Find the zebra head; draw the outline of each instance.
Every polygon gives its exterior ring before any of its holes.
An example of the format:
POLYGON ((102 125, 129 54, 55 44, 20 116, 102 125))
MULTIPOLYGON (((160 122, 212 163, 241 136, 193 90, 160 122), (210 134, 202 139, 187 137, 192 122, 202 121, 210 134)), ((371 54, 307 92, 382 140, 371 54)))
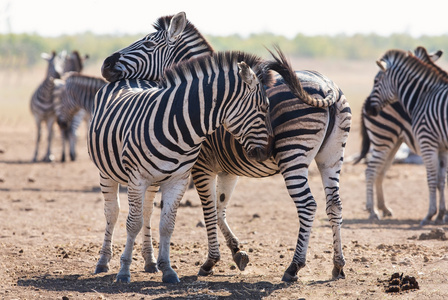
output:
POLYGON ((394 85, 392 80, 391 71, 388 71, 395 63, 404 59, 409 56, 428 64, 432 64, 442 56, 443 52, 442 50, 435 51, 430 53, 423 47, 419 46, 414 51, 414 53, 395 50, 388 51, 377 63, 380 69, 374 79, 374 86, 371 93, 365 102, 364 107, 368 115, 376 116, 384 106, 397 100, 396 93, 396 85, 394 85))
POLYGON ((128 79, 137 78, 155 81, 160 80, 165 69, 174 63, 194 57, 206 54, 211 54, 213 49, 194 26, 187 20, 184 11, 172 16, 160 17, 154 25, 156 31, 107 57, 102 66, 102 74, 105 79, 111 82, 123 79, 128 79))
POLYGON ((364 106, 367 114, 374 116, 378 115, 382 108, 387 105, 397 101, 398 97, 397 84, 397 78, 394 71, 394 67, 398 61, 402 60, 410 54, 400 50, 390 50, 378 60, 376 62, 380 70, 375 77, 374 81, 374 85, 370 94, 365 101, 364 106))
POLYGON ((258 161, 263 161, 271 157, 273 132, 270 119, 269 106, 269 101, 265 90, 266 78, 273 75, 261 74, 266 71, 259 69, 258 76, 244 60, 236 64, 239 70, 238 74, 242 81, 242 97, 234 107, 228 110, 229 114, 224 120, 224 126, 240 143, 246 151, 247 156, 251 159, 258 161))
POLYGON ((74 50, 70 54, 65 56, 65 61, 63 73, 71 72, 75 72, 79 73, 82 71, 85 60, 89 58, 88 54, 83 57, 82 58, 78 51, 74 50))
POLYGON ((61 78, 61 74, 63 74, 65 61, 64 58, 64 54, 58 56, 54 50, 51 54, 46 53, 42 53, 41 56, 44 59, 48 62, 48 65, 46 77, 48 79, 57 79, 61 78))

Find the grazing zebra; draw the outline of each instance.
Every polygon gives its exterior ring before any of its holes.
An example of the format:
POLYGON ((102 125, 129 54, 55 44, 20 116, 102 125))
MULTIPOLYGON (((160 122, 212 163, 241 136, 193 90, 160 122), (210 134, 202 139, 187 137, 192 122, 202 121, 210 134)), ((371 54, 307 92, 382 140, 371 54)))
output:
MULTIPOLYGON (((278 78, 276 86, 268 90, 268 96, 274 100, 275 105, 271 105, 271 117, 275 118, 275 127, 276 153, 269 161, 257 164, 248 160, 240 145, 224 129, 220 128, 204 142, 198 160, 193 169, 196 187, 200 195, 207 227, 210 248, 208 261, 201 267, 199 274, 204 275, 210 274, 214 265, 219 259, 216 225, 218 221, 220 226, 233 253, 233 257, 240 269, 244 269, 247 259, 247 254, 239 250, 237 239, 228 228, 225 219, 225 209, 236 181, 236 176, 263 177, 282 172, 291 196, 296 204, 301 224, 296 250, 293 261, 283 277, 284 282, 297 280, 297 271, 305 265, 307 247, 316 204, 308 187, 307 178, 309 163, 314 159, 318 162, 327 195, 327 210, 333 230, 335 255, 333 275, 336 279, 344 277, 343 267, 345 263, 340 237, 341 213, 341 202, 339 198, 339 177, 345 144, 351 124, 351 112, 344 95, 334 83, 319 73, 311 71, 302 71, 295 74, 311 97, 301 96, 299 101, 278 78), (311 107, 303 102, 307 100, 312 106, 327 103, 328 108, 311 107), (224 189, 215 194, 215 183, 218 174, 218 187, 224 189), (217 218, 216 207, 219 207, 219 222, 217 218), (316 99, 327 101, 312 101, 316 99)), ((170 57, 159 54, 158 50, 167 48, 166 39, 153 40, 149 35, 143 39, 107 58, 102 69, 106 80, 111 75, 111 79, 128 77, 133 78, 143 73, 137 63, 141 63, 146 71, 150 65, 153 70, 160 70, 162 66, 170 64, 170 57), (145 48, 145 43, 150 44, 151 48, 145 48)), ((169 36, 168 30, 178 32, 177 42, 187 49, 195 36, 199 41, 193 44, 206 45, 202 37, 188 21, 171 21, 177 18, 185 18, 185 14, 181 13, 173 17, 160 18, 157 23, 155 36, 169 36), (187 24, 184 29, 178 29, 176 24, 187 24), (189 44, 182 40, 184 36, 189 37, 189 44)), ((143 253, 152 252, 151 243, 146 241, 143 246, 143 253)), ((159 79, 153 72, 150 79, 159 79)), ((210 48, 205 53, 214 51, 210 48)))
MULTIPOLYGON (((163 204, 160 223, 159 255, 156 265, 153 253, 147 258, 151 261, 153 273, 159 268, 163 271, 162 281, 169 283, 180 282, 176 273, 171 267, 169 252, 170 240, 174 227, 177 208, 187 186, 189 174, 199 154, 202 142, 220 126, 224 125, 241 143, 251 159, 264 160, 270 156, 269 136, 273 135, 269 120, 268 101, 264 87, 273 80, 273 73, 268 69, 276 69, 274 63, 265 63, 260 58, 240 52, 226 52, 201 57, 183 62, 165 70, 164 78, 157 87, 146 89, 131 88, 128 80, 118 81, 106 85, 97 92, 94 111, 88 135, 88 147, 90 157, 100 171, 100 184, 104 197, 107 222, 106 232, 112 232, 118 213, 118 199, 117 190, 119 184, 127 184, 128 191, 129 212, 126 225, 127 231, 127 242, 121 258, 121 266, 117 276, 117 281, 130 282, 130 267, 134 242, 144 223, 149 226, 156 189, 160 187, 163 204)), ((97 268, 106 267, 110 258, 107 253, 101 252, 102 256, 97 268)))
POLYGON ((76 158, 76 131, 86 112, 89 119, 93 111, 93 108, 95 95, 99 89, 107 83, 104 79, 96 77, 82 75, 75 72, 70 72, 66 78, 64 78, 64 83, 61 91, 60 102, 56 107, 57 122, 61 129, 62 133, 62 138, 63 144, 61 161, 65 163, 65 145, 68 140, 70 147, 70 158, 73 162, 76 158))
POLYGON ((447 166, 448 135, 447 129, 448 100, 448 74, 432 62, 425 49, 421 49, 422 60, 409 52, 398 50, 389 50, 376 62, 382 71, 377 75, 372 91, 366 101, 365 106, 366 114, 376 116, 382 108, 391 103, 399 101, 409 115, 411 120, 412 133, 415 138, 420 149, 427 173, 427 179, 429 190, 429 208, 427 216, 421 221, 421 225, 428 224, 437 212, 436 194, 439 189, 439 209, 436 219, 436 223, 442 223, 446 211, 444 195, 444 191, 447 166))
POLYGON ((42 122, 46 122, 47 132, 47 151, 43 159, 46 162, 54 160, 51 154, 51 145, 53 134, 53 125, 55 120, 54 105, 54 100, 53 93, 55 88, 55 84, 54 80, 61 77, 61 75, 64 70, 64 58, 58 55, 53 51, 51 55, 43 52, 41 57, 48 61, 48 65, 45 78, 33 94, 31 98, 30 108, 35 120, 37 128, 37 135, 35 149, 33 157, 33 162, 37 161, 40 140, 41 138, 41 130, 42 122))
MULTIPOLYGON (((363 105, 361 122, 362 134, 362 145, 361 154, 354 163, 357 163, 364 158, 371 149, 372 156, 367 162, 366 175, 366 209, 370 214, 369 219, 380 219, 374 205, 374 183, 376 193, 378 209, 382 210, 384 217, 393 215, 391 209, 386 206, 384 199, 384 195, 382 185, 385 174, 394 160, 395 155, 403 142, 407 144, 411 151, 420 155, 420 150, 412 133, 411 122, 410 116, 407 113, 400 102, 395 102, 390 105, 383 108, 381 112, 376 116, 368 116, 363 105)), ((425 48, 417 47, 414 52, 416 57, 424 60, 427 58, 422 51, 425 48)), ((430 54, 431 61, 437 61, 440 57, 444 53, 440 50, 430 54)), ((380 69, 379 73, 384 72, 380 69)))

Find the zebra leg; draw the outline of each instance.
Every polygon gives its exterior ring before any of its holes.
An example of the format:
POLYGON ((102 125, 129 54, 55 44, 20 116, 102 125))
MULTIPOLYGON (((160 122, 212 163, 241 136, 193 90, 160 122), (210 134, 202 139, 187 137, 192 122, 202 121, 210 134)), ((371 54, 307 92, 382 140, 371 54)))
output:
POLYGON ((420 222, 421 227, 430 223, 432 218, 437 212, 437 183, 439 160, 436 151, 429 149, 425 149, 421 146, 422 157, 426 168, 427 176, 427 181, 429 193, 429 207, 427 216, 420 222))
POLYGON ((109 271, 109 263, 112 256, 112 244, 114 229, 118 218, 120 207, 118 191, 118 183, 104 175, 100 173, 100 184, 104 199, 104 212, 106 220, 106 226, 104 239, 102 247, 100 251, 100 258, 96 265, 95 274, 109 271))
POLYGON ((76 145, 77 139, 76 130, 75 128, 71 128, 69 131, 68 140, 69 141, 70 157, 71 161, 75 161, 76 159, 76 145))
POLYGON ((282 281, 290 282, 299 280, 296 273, 306 265, 306 255, 308 247, 309 239, 310 234, 316 211, 317 205, 308 184, 308 166, 302 166, 301 171, 293 175, 294 174, 283 174, 288 191, 296 206, 300 225, 298 238, 295 251, 292 262, 284 273, 282 281))
POLYGON ((231 230, 226 220, 226 209, 231 197, 233 191, 235 187, 238 180, 238 176, 225 173, 218 173, 217 191, 216 193, 217 197, 218 219, 218 225, 226 240, 227 245, 231 251, 233 259, 236 264, 241 271, 243 271, 249 262, 249 258, 248 254, 244 251, 240 250, 239 245, 239 241, 238 239, 231 230))
POLYGON ((177 210, 180 202, 186 190, 188 183, 188 176, 184 176, 186 177, 173 181, 161 185, 162 199, 163 205, 161 215, 159 230, 160 234, 159 249, 159 253, 157 263, 158 268, 163 272, 162 281, 165 283, 176 283, 180 282, 177 273, 172 268, 170 262, 170 240, 174 229, 177 210))
POLYGON ((378 220, 380 219, 374 206, 374 202, 373 181, 375 184, 375 188, 377 200, 377 206, 383 213, 383 217, 392 216, 392 211, 385 204, 383 188, 383 181, 386 173, 393 161, 396 153, 400 147, 402 141, 400 140, 394 144, 392 140, 386 149, 379 151, 373 149, 372 159, 368 163, 366 171, 366 191, 367 195, 366 208, 370 213, 369 220, 378 220))
POLYGON ((48 134, 47 141, 47 151, 45 156, 44 157, 43 161, 48 162, 54 161, 53 160, 53 158, 51 154, 51 147, 53 135, 53 126, 55 119, 55 117, 53 116, 49 118, 48 117, 46 124, 47 122, 47 130, 48 134))
POLYGON ((40 121, 37 117, 36 119, 37 133, 36 140, 35 149, 32 161, 35 162, 37 161, 39 147, 41 136, 42 127, 41 124, 41 119, 40 121))
POLYGON ((137 236, 143 225, 143 205, 147 186, 143 185, 139 179, 133 176, 129 181, 128 188, 128 195, 129 211, 126 223, 127 237, 125 248, 121 256, 120 263, 120 268, 115 281, 120 282, 129 283, 131 278, 130 270, 130 266, 132 262, 132 257, 133 247, 137 236))
POLYGON ((154 255, 154 251, 152 242, 151 221, 151 217, 153 212, 154 204, 154 199, 159 187, 154 186, 150 186, 147 190, 145 194, 145 198, 143 206, 143 211, 144 225, 142 229, 143 241, 142 252, 142 256, 145 262, 145 272, 154 273, 159 271, 157 267, 157 262, 154 255))
POLYGON ((440 153, 439 156, 438 180, 438 184, 437 188, 439 192, 439 208, 437 216, 435 220, 436 224, 442 224, 444 223, 444 219, 443 219, 446 212, 445 200, 444 193, 446 176, 447 168, 447 164, 448 160, 447 153, 440 153))
POLYGON ((213 268, 220 259, 217 225, 216 181, 216 173, 208 168, 204 167, 205 165, 201 164, 200 156, 197 163, 193 166, 192 173, 192 177, 197 191, 200 198, 202 207, 204 220, 207 232, 208 244, 208 254, 206 262, 201 266, 198 275, 201 276, 207 276, 213 274, 213 268))
POLYGON ((65 162, 66 160, 65 149, 67 138, 67 134, 68 134, 66 129, 61 129, 62 146, 61 162, 65 162))
POLYGON ((345 278, 345 274, 343 268, 345 265, 345 259, 343 255, 341 235, 342 213, 342 205, 339 192, 339 176, 342 165, 342 161, 328 164, 330 161, 318 161, 316 160, 322 179, 326 196, 326 211, 333 233, 333 248, 334 252, 333 261, 334 266, 333 268, 332 275, 333 279, 341 279, 345 278))

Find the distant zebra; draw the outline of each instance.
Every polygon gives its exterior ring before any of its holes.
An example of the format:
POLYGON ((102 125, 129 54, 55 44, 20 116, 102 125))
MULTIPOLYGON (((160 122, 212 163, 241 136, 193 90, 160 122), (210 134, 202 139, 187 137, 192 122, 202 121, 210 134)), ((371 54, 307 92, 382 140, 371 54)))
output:
POLYGON ((64 83, 61 89, 60 102, 56 108, 57 122, 61 129, 63 145, 61 161, 65 162, 65 145, 68 140, 70 147, 70 158, 73 162, 76 158, 76 131, 84 115, 80 113, 83 109, 88 116, 89 120, 93 111, 95 95, 99 89, 107 83, 104 79, 97 77, 87 76, 72 72, 64 79, 64 83))
POLYGON ((51 145, 53 134, 53 125, 55 120, 54 105, 54 99, 53 94, 55 87, 54 80, 60 77, 64 69, 64 60, 53 51, 51 55, 42 52, 42 58, 48 61, 48 65, 46 75, 44 80, 32 95, 30 104, 30 108, 35 120, 37 128, 37 133, 35 149, 32 161, 37 162, 39 147, 41 136, 41 130, 42 122, 46 122, 47 132, 47 152, 42 160, 47 162, 52 160, 51 149, 51 145))
POLYGON ((447 155, 448 147, 448 76, 446 72, 431 62, 425 49, 420 49, 422 53, 422 60, 409 52, 398 50, 389 50, 376 62, 382 71, 377 76, 371 93, 365 103, 365 109, 368 115, 377 115, 383 107, 396 101, 400 102, 411 118, 412 132, 419 146, 427 172, 427 180, 430 194, 429 201, 429 208, 427 216, 421 221, 421 225, 428 224, 437 212, 436 194, 438 188, 440 196, 439 209, 435 223, 442 223, 446 211, 444 195, 444 191, 448 159, 447 155))
MULTIPOLYGON (((392 211, 385 204, 382 185, 385 174, 394 160, 395 155, 403 142, 407 144, 411 151, 420 155, 420 150, 412 133, 411 122, 410 117, 400 102, 395 102, 390 105, 383 108, 379 114, 375 116, 370 116, 366 113, 365 106, 363 106, 361 122, 362 136, 362 145, 361 154, 354 163, 356 164, 365 157, 370 150, 372 154, 367 163, 366 174, 366 208, 370 214, 370 219, 380 219, 374 204, 374 183, 376 192, 377 202, 378 209, 382 210, 384 216, 392 216, 392 211)), ((414 50, 416 58, 425 60, 428 57, 422 51, 423 47, 419 47, 414 50)), ((440 50, 430 54, 431 61, 437 61, 440 57, 444 53, 440 50)), ((380 70, 379 74, 384 71, 380 70)))
MULTIPOLYGON (((163 204, 160 223, 159 257, 156 265, 153 253, 145 259, 151 261, 153 273, 158 267, 163 271, 162 281, 170 283, 179 282, 178 276, 171 266, 169 252, 170 240, 174 227, 177 208, 187 186, 189 175, 201 148, 201 143, 221 125, 225 126, 239 141, 252 159, 264 160, 269 157, 269 136, 273 134, 270 126, 268 110, 268 101, 264 87, 272 81, 270 66, 257 57, 239 52, 227 52, 201 57, 178 64, 165 71, 164 78, 157 87, 149 89, 129 88, 130 84, 127 80, 110 83, 97 92, 94 112, 88 135, 88 147, 90 157, 100 171, 100 184, 104 197, 107 222, 106 232, 112 234, 118 214, 118 184, 128 184, 129 212, 126 225, 128 238, 122 257, 120 270, 117 275, 117 281, 129 282, 134 240, 145 222, 145 227, 149 226, 156 189, 160 187, 163 204)), ((104 244, 97 269, 108 268, 111 249, 104 249, 104 244)))
MULTIPOLYGON (((345 97, 334 83, 319 73, 311 71, 302 71, 295 74, 311 97, 304 94, 297 99, 289 90, 282 79, 277 79, 276 86, 267 91, 271 101, 271 118, 274 118, 275 144, 274 155, 269 161, 257 164, 249 160, 239 144, 224 129, 219 129, 204 142, 197 162, 193 168, 194 180, 202 202, 209 241, 209 253, 207 261, 201 268, 199 275, 211 275, 213 267, 220 257, 217 239, 216 226, 218 221, 239 268, 244 269, 248 260, 247 254, 240 250, 237 238, 231 232, 225 219, 225 209, 236 181, 236 176, 263 177, 272 175, 279 172, 283 174, 288 190, 296 205, 300 221, 299 235, 293 260, 283 276, 283 281, 296 281, 298 269, 305 267, 309 237, 316 208, 316 204, 308 185, 308 167, 314 158, 318 164, 326 191, 327 211, 333 231, 334 263, 333 275, 336 279, 345 277, 343 270, 346 261, 343 256, 340 229, 342 218, 339 194, 339 177, 343 159, 343 154, 351 123, 351 112, 345 97), (217 174, 219 190, 215 194, 217 174), (321 105, 329 107, 313 107, 303 102, 317 106, 321 105)), ((147 71, 152 66, 151 70, 158 70, 171 63, 170 56, 158 49, 171 49, 167 43, 170 39, 153 39, 151 35, 160 36, 170 36, 170 32, 179 33, 175 40, 179 49, 187 49, 190 44, 207 45, 196 28, 187 21, 178 21, 186 16, 181 13, 171 17, 160 18, 156 26, 157 32, 150 35, 106 59, 102 69, 104 78, 111 80, 121 78, 147 75, 140 67, 139 62, 147 71), (185 35, 189 40, 184 40, 185 35)), ((151 244, 147 238, 143 245, 143 256, 152 251, 151 244)), ((156 79, 162 75, 152 72, 149 78, 156 79)), ((203 53, 209 53, 214 50, 210 47, 203 53)), ((147 271, 148 260, 145 258, 147 271)))
POLYGON ((41 126, 42 122, 46 122, 47 132, 47 151, 42 161, 52 161, 53 157, 51 153, 51 146, 53 134, 53 125, 56 118, 55 113, 55 103, 57 100, 61 86, 61 81, 57 84, 55 83, 55 79, 59 79, 65 72, 80 72, 82 69, 82 60, 77 51, 75 51, 68 55, 64 51, 61 55, 57 55, 54 51, 51 56, 45 53, 41 56, 48 61, 47 73, 45 79, 39 86, 32 96, 30 105, 31 111, 35 119, 37 128, 37 135, 35 149, 33 157, 33 162, 37 161, 40 140, 41 138, 41 126))

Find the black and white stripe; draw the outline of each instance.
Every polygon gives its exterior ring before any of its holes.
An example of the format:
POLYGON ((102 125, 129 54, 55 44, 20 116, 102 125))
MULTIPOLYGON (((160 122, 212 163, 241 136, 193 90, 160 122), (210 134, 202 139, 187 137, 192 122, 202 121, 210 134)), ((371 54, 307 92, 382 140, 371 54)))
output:
MULTIPOLYGON (((225 126, 239 141, 252 159, 263 160, 269 157, 268 137, 273 133, 268 121, 268 100, 263 86, 273 79, 269 67, 260 58, 239 52, 225 52, 201 57, 178 64, 165 71, 164 77, 159 86, 148 89, 136 88, 127 80, 110 83, 98 91, 93 115, 88 137, 88 146, 90 157, 101 172, 101 188, 104 195, 107 224, 106 232, 112 235, 118 212, 117 184, 126 184, 128 188, 129 213, 126 226, 128 235, 125 249, 121 258, 121 267, 116 281, 130 282, 130 266, 134 241, 144 222, 149 226, 151 213, 144 212, 143 206, 147 208, 153 205, 156 187, 160 187, 163 204, 160 225, 159 255, 156 267, 154 256, 150 257, 153 272, 159 268, 163 271, 162 282, 179 282, 178 276, 171 267, 169 254, 170 240, 174 227, 177 208, 186 188, 190 171, 197 159, 203 141, 221 125, 225 126), (113 213, 107 213, 110 208, 113 213)), ((111 249, 104 244, 96 272, 107 270, 111 249)))
MULTIPOLYGON (((217 241, 216 224, 219 223, 236 263, 243 270, 248 260, 247 254, 239 249, 238 240, 229 228, 225 219, 225 209, 236 181, 236 176, 263 177, 272 175, 278 172, 282 173, 291 196, 296 204, 300 219, 299 237, 293 261, 283 276, 283 281, 297 281, 297 271, 304 266, 311 227, 314 217, 316 204, 308 186, 308 166, 314 158, 319 165, 327 196, 327 210, 333 230, 335 255, 333 275, 337 278, 344 277, 343 267, 345 263, 340 236, 340 226, 342 221, 341 204, 339 197, 339 177, 345 145, 351 122, 351 112, 345 97, 337 86, 330 80, 317 72, 302 71, 293 76, 299 79, 307 93, 299 95, 300 100, 290 92, 289 88, 282 79, 278 79, 276 86, 268 90, 269 97, 275 102, 271 109, 271 117, 275 119, 275 154, 269 161, 256 164, 248 160, 242 148, 229 133, 221 128, 208 138, 203 145, 198 161, 193 168, 196 187, 200 195, 209 238, 209 257, 200 270, 201 275, 210 274, 220 255, 217 241), (215 193, 216 179, 220 189, 215 193)), ((160 69, 159 65, 168 65, 170 57, 164 57, 156 52, 151 52, 143 58, 141 51, 123 50, 119 54, 127 60, 116 60, 114 65, 120 65, 124 71, 122 75, 117 67, 113 69, 114 78, 133 77, 141 75, 138 65, 127 66, 127 61, 140 62, 144 66, 152 65, 154 69, 160 69), (132 68, 135 73, 129 73, 132 68)), ((109 61, 113 58, 107 58, 103 67, 103 74, 108 74, 110 66, 109 61)), ((142 252, 151 252, 150 242, 146 241, 142 252)), ((170 29, 169 18, 162 23, 167 24, 164 30, 170 29)), ((180 44, 183 36, 182 31, 177 30, 180 44)), ((188 36, 196 36, 199 40, 203 39, 201 35, 189 33, 188 36)), ((154 49, 158 49, 157 42, 153 42, 154 49)), ((157 79, 153 73, 151 79, 157 79)))
POLYGON ((61 161, 65 162, 65 145, 68 141, 69 143, 70 158, 73 162, 76 158, 76 142, 77 138, 76 131, 80 123, 85 118, 90 119, 93 109, 95 96, 98 90, 107 83, 103 78, 82 75, 76 72, 71 72, 66 76, 64 76, 63 84, 60 90, 60 101, 56 106, 57 122, 61 129, 63 145, 62 146, 62 154, 61 161))
MULTIPOLYGON (((403 142, 408 146, 413 153, 420 154, 420 149, 412 133, 411 122, 410 117, 400 102, 395 102, 383 108, 377 116, 371 116, 366 113, 365 106, 363 105, 361 120, 362 145, 361 154, 354 163, 359 163, 370 151, 371 155, 367 162, 366 175, 366 208, 369 213, 369 219, 380 219, 374 204, 374 194, 376 194, 378 210, 381 210, 383 217, 392 216, 392 211, 385 203, 382 183, 384 179, 385 174, 394 160, 395 155, 403 142)), ((415 49, 414 53, 417 58, 424 60, 428 57, 421 51, 425 48, 420 47, 415 49)), ((440 50, 428 55, 432 62, 438 60, 444 52, 440 50)), ((379 73, 384 72, 380 69, 379 73)))
POLYGON ((48 62, 47 72, 45 78, 33 94, 31 98, 30 107, 36 123, 37 131, 35 149, 32 161, 36 162, 38 159, 39 146, 42 132, 41 128, 44 121, 46 123, 47 131, 47 150, 45 156, 43 157, 43 161, 50 161, 53 159, 51 153, 51 144, 53 136, 53 125, 55 120, 54 103, 54 97, 53 95, 55 87, 55 79, 60 78, 64 68, 64 59, 59 56, 53 51, 51 55, 46 53, 42 53, 42 57, 48 62))
POLYGON ((53 156, 51 153, 51 146, 53 135, 53 126, 56 116, 55 107, 59 101, 61 92, 64 86, 64 82, 59 80, 65 73, 72 72, 81 72, 83 65, 83 60, 77 51, 74 51, 67 55, 64 50, 59 56, 54 51, 51 56, 43 52, 42 57, 48 61, 47 73, 44 80, 33 94, 31 100, 30 107, 36 122, 37 130, 37 135, 35 149, 33 157, 33 162, 37 162, 38 158, 39 145, 41 137, 41 128, 42 122, 46 122, 47 132, 47 151, 42 161, 53 161, 53 156))
POLYGON ((427 172, 427 181, 429 189, 429 208, 427 216, 421 221, 422 225, 428 224, 434 215, 438 214, 435 222, 442 223, 446 210, 444 196, 444 191, 448 158, 448 133, 446 129, 448 125, 448 104, 446 100, 448 96, 448 77, 447 73, 434 64, 424 48, 420 48, 421 53, 421 59, 409 52, 398 50, 389 50, 376 62, 382 71, 378 73, 371 93, 365 103, 365 110, 368 115, 378 115, 382 108, 389 104, 399 101, 410 117, 412 133, 420 150, 427 172), (439 209, 437 214, 437 190, 440 194, 439 209))

